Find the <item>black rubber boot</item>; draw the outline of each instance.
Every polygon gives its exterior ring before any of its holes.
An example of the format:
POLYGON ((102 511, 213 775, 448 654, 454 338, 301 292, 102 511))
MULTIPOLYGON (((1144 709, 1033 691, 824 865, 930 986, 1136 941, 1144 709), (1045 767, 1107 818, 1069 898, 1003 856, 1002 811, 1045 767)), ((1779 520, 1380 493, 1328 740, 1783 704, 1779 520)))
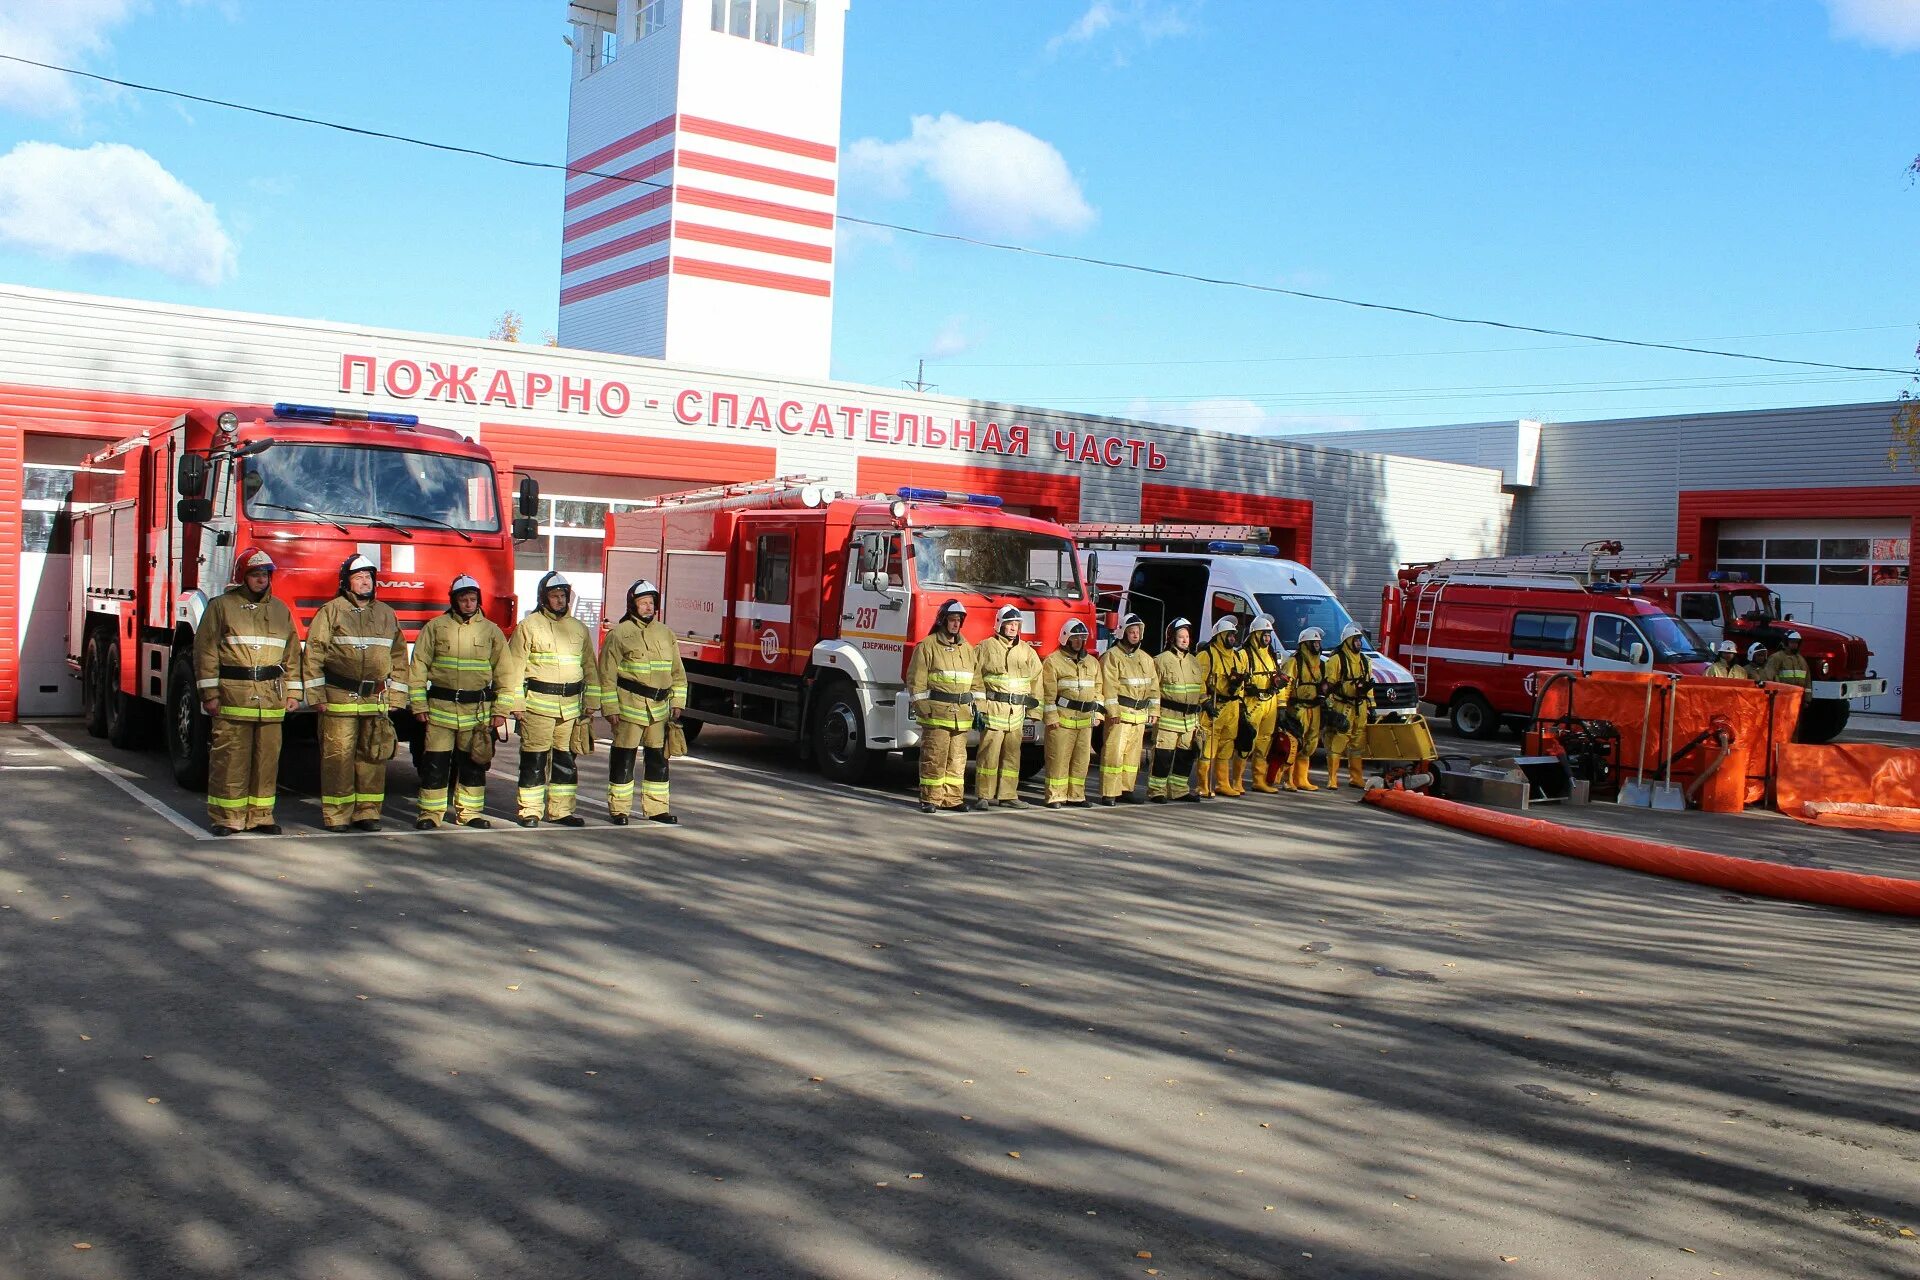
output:
POLYGON ((678 817, 670 813, 661 813, 663 814, 652 815, 648 820, 652 822, 659 823, 665 825, 678 825, 679 821, 678 817))
POLYGON ((571 828, 578 828, 586 826, 585 819, 577 814, 570 814, 566 816, 548 820, 554 824, 571 828))
POLYGON ((627 814, 613 814, 609 816, 609 824, 617 826, 627 826, 630 820, 627 814))
POLYGON ((417 819, 414 825, 415 831, 422 831, 433 830, 439 825, 434 819, 424 816, 417 819))

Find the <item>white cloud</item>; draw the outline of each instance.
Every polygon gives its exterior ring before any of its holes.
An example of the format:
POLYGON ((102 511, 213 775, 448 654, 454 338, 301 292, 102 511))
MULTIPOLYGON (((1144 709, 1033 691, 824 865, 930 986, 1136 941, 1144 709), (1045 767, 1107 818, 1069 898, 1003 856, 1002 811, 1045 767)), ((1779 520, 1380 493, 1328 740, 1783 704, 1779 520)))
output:
POLYGON ((1130 36, 1144 44, 1168 37, 1182 35, 1191 30, 1190 12, 1198 3, 1178 3, 1173 0, 1091 0, 1086 10, 1065 30, 1048 40, 1046 50, 1051 56, 1071 46, 1089 43, 1104 35, 1115 37, 1130 36))
POLYGON ((1897 53, 1920 51, 1920 0, 1825 0, 1829 10, 1831 26, 1836 35, 1885 48, 1897 53))
POLYGON ((42 142, 23 142, 0 158, 0 242, 52 257, 97 257, 153 269, 178 279, 211 286, 231 276, 235 266, 236 250, 214 207, 141 150, 123 144, 99 143, 81 150, 42 142))
POLYGON ((1367 426, 1366 419, 1357 416, 1274 413, 1249 398, 1216 397, 1184 401, 1137 399, 1130 403, 1122 416, 1137 420, 1166 423, 1198 429, 1260 435, 1283 435, 1323 431, 1352 430, 1367 426))
MULTIPOLYGON (((145 7, 145 0, 0 0, 0 50, 22 57, 71 67, 106 51, 110 32, 145 7)), ((74 113, 80 105, 80 81, 57 72, 0 61, 0 108, 41 116, 56 116, 74 113)))
POLYGON ((908 138, 890 143, 871 138, 858 140, 847 148, 842 162, 849 175, 885 198, 899 199, 911 194, 915 180, 923 175, 939 188, 952 212, 968 227, 985 232, 1018 235, 1047 230, 1080 231, 1091 225, 1096 216, 1058 149, 1023 129, 997 121, 970 121, 947 112, 937 117, 914 116, 908 138))
POLYGON ((979 341, 972 331, 967 316, 955 315, 947 318, 926 347, 924 354, 928 359, 948 359, 973 349, 979 341))

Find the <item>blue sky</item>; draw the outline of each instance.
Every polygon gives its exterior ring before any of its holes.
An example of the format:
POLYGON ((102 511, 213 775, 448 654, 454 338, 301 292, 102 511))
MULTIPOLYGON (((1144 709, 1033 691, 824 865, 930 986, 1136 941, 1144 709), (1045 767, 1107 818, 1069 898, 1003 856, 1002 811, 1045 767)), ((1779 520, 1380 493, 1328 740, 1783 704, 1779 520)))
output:
MULTIPOLYGON (((1032 0, 995 4, 856 0, 849 16, 842 212, 1099 257, 1517 322, 1838 362, 1909 367, 1920 335, 1920 192, 1906 172, 1920 146, 1920 0, 1622 0, 1483 0, 1475 5, 1261 0, 1032 0)), ((929 381, 960 394, 1261 431, 1839 402, 1892 397, 1909 379, 1818 374, 1702 357, 1613 349, 1176 282, 860 230, 841 236, 834 375, 889 386, 927 357, 929 381)), ((34 285, 478 336, 508 306, 525 313, 531 337, 554 324, 560 177, 0 69, 0 279, 34 285)), ((0 0, 0 49, 284 110, 532 157, 562 159, 568 75, 562 0, 283 3, 268 0, 0 0)))

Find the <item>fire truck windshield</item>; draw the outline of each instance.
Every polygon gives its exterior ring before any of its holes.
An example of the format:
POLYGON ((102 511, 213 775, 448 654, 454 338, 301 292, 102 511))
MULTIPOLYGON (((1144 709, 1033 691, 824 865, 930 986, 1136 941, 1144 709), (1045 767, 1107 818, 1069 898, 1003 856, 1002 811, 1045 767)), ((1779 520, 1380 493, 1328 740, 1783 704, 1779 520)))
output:
MULTIPOLYGON (((1294 647, 1300 632, 1309 627, 1318 627, 1324 635, 1323 648, 1329 651, 1336 646, 1345 627, 1352 623, 1351 617, 1337 599, 1330 595, 1266 593, 1256 593, 1255 597, 1261 609, 1273 619, 1276 638, 1288 651, 1294 647)), ((1365 643, 1370 650, 1373 646, 1370 637, 1365 643)))
POLYGON ((496 482, 491 466, 484 460, 415 451, 355 446, 281 443, 243 461, 242 491, 248 514, 272 520, 271 511, 321 512, 329 519, 391 526, 397 524, 451 529, 457 532, 498 532, 500 524, 496 482))
POLYGON ((1780 618, 1778 597, 1771 590, 1745 590, 1733 593, 1731 601, 1731 613, 1740 620, 1746 622, 1759 622, 1776 621, 1780 618))
POLYGON ((941 588, 980 593, 1037 596, 1075 600, 1082 599, 1082 588, 1071 544, 1067 539, 1012 529, 981 526, 922 527, 913 530, 914 567, 919 584, 924 588, 941 588))

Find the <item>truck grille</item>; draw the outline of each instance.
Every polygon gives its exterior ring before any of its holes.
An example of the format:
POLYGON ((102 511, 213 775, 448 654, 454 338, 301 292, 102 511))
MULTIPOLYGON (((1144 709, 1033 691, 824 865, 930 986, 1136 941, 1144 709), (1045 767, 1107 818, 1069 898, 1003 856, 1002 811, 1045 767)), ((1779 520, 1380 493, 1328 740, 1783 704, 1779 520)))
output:
POLYGON ((1409 682, 1392 684, 1376 684, 1373 694, 1375 706, 1382 709, 1413 708, 1417 706, 1418 698, 1416 685, 1409 682))

